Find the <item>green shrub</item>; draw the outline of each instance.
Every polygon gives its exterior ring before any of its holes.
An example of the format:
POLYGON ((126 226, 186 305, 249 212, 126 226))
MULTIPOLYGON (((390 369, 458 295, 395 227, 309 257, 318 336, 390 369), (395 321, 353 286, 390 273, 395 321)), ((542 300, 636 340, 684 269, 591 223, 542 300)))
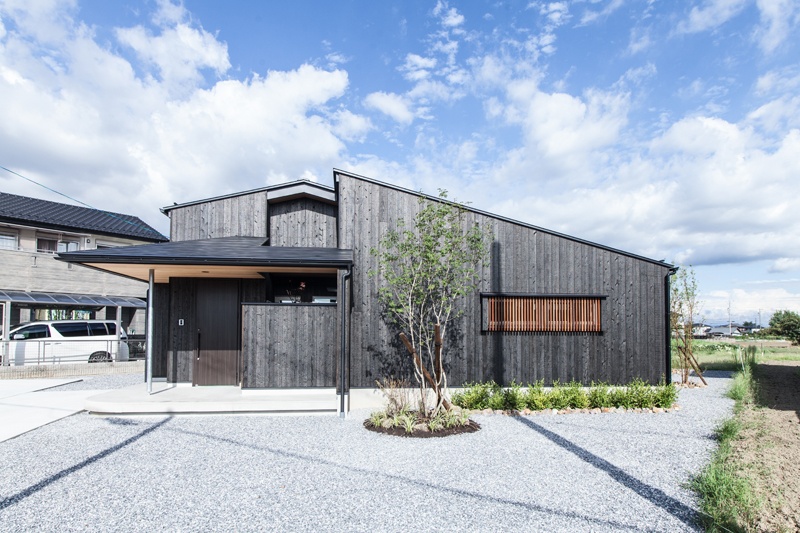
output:
POLYGON ((543 380, 540 380, 533 384, 529 384, 527 392, 525 396, 525 403, 527 408, 536 411, 543 410, 549 408, 549 395, 544 389, 543 384, 543 380))
POLYGON ((488 400, 488 408, 495 410, 502 410, 506 409, 505 404, 505 397, 503 393, 502 389, 498 388, 495 392, 494 389, 488 400))
POLYGON ((570 395, 568 390, 560 384, 561 383, 557 380, 553 382, 553 386, 548 395, 549 403, 550 408, 560 410, 568 408, 570 405, 570 395))
POLYGON ((566 398, 568 406, 575 409, 586 409, 589 405, 588 394, 583 389, 582 384, 574 380, 573 380, 563 389, 563 393, 566 398))
POLYGON ((627 390, 629 398, 629 407, 636 408, 647 408, 652 407, 655 403, 655 392, 653 388, 637 377, 627 386, 627 390))
POLYGON ((654 399, 654 406, 662 408, 671 408, 677 400, 678 392, 677 388, 671 383, 666 383, 663 379, 655 390, 654 399))
POLYGON ((627 388, 623 387, 616 387, 612 388, 609 394, 612 406, 628 408, 632 408, 633 402, 630 394, 627 388))
POLYGON ((503 409, 508 410, 524 410, 526 405, 525 394, 522 392, 520 384, 513 382, 510 387, 502 390, 501 394, 503 399, 503 409))
POLYGON ((463 392, 453 394, 452 399, 454 404, 466 409, 475 410, 481 410, 489 408, 489 402, 492 395, 500 392, 500 387, 493 380, 485 383, 470 383, 465 385, 463 392))
POLYGON ((588 394, 589 408, 605 408, 612 407, 613 405, 610 392, 610 386, 607 384, 602 382, 596 384, 593 382, 588 394))

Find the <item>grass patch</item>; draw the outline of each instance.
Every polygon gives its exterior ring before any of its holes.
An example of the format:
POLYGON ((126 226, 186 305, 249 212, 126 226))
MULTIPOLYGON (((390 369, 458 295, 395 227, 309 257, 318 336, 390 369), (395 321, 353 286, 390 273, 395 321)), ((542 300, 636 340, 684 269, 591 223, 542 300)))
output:
MULTIPOLYGON (((694 344, 694 353, 702 370, 728 370, 735 371, 741 369, 740 360, 744 349, 752 346, 756 350, 751 352, 757 362, 770 361, 791 361, 800 360, 800 346, 766 340, 754 339, 727 341, 695 339, 694 344)), ((673 344, 672 369, 678 369, 680 364, 676 356, 677 352, 673 344)))
POLYGON ((709 465, 691 481, 690 485, 699 495, 703 521, 707 531, 746 531, 754 519, 760 504, 752 488, 752 482, 733 461, 731 455, 732 443, 739 438, 742 428, 742 423, 738 416, 744 408, 752 404, 755 397, 755 384, 753 379, 752 364, 742 368, 735 374, 728 396, 736 401, 735 415, 720 424, 715 432, 719 445, 709 465))

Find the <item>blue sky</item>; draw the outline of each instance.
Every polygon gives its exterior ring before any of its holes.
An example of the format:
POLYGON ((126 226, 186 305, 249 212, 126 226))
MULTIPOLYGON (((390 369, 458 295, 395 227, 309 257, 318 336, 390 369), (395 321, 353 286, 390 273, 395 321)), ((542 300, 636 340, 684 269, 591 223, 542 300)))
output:
MULTIPOLYGON (((169 224, 157 207, 303 178, 329 184, 334 166, 435 195, 439 187, 479 208, 650 257, 696 267, 706 321, 738 320, 766 320, 775 309, 800 309, 800 224, 797 217, 800 186, 800 4, 797 0, 703 0, 692 2, 610 0, 503 2, 283 2, 0 0, 0 98, 5 113, 0 125, 0 164, 95 207, 138 215, 166 233, 169 224)), ((2 173, 0 190, 60 201, 65 200, 9 173, 2 173)))

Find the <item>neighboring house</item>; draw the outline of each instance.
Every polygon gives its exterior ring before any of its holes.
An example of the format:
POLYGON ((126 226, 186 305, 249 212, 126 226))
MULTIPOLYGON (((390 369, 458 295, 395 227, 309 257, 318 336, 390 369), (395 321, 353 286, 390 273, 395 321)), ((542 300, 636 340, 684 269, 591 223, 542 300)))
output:
POLYGON ((85 250, 107 249, 145 243, 166 242, 167 238, 135 216, 114 213, 0 192, 0 301, 5 309, 10 309, 3 317, 4 329, 10 325, 40 319, 83 317, 115 319, 119 308, 122 326, 144 334, 144 310, 147 285, 139 281, 130 280, 111 274, 55 260, 57 253, 85 250))
MULTIPOLYGON (((377 378, 410 376, 409 358, 395 331, 387 322, 378 300, 379 280, 369 274, 378 264, 370 252, 387 230, 397 228, 400 218, 410 222, 418 211, 420 193, 334 169, 334 187, 301 181, 162 208, 171 221, 171 242, 132 247, 59 254, 61 258, 144 281, 152 279, 154 290, 154 376, 197 385, 234 384, 246 388, 338 387, 344 374, 344 388, 374 388, 377 378)), ((467 209, 468 223, 491 227, 490 257, 480 271, 480 287, 458 304, 464 315, 450 326, 446 357, 449 385, 457 386, 474 381, 496 380, 500 384, 565 381, 625 383, 636 377, 654 384, 669 373, 668 283, 671 265, 474 209, 467 209)))

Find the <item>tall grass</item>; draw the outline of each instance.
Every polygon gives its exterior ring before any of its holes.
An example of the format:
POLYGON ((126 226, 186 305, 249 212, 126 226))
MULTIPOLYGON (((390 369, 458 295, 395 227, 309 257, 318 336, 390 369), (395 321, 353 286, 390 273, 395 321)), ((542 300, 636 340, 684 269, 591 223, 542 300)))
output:
POLYGON ((738 414, 747 406, 753 403, 755 395, 755 384, 753 379, 751 362, 735 374, 728 396, 735 400, 734 416, 722 422, 715 431, 719 446, 710 463, 690 484, 700 497, 704 525, 708 531, 745 531, 754 519, 760 504, 753 492, 750 479, 739 469, 731 456, 733 442, 739 438, 742 427, 738 414))

